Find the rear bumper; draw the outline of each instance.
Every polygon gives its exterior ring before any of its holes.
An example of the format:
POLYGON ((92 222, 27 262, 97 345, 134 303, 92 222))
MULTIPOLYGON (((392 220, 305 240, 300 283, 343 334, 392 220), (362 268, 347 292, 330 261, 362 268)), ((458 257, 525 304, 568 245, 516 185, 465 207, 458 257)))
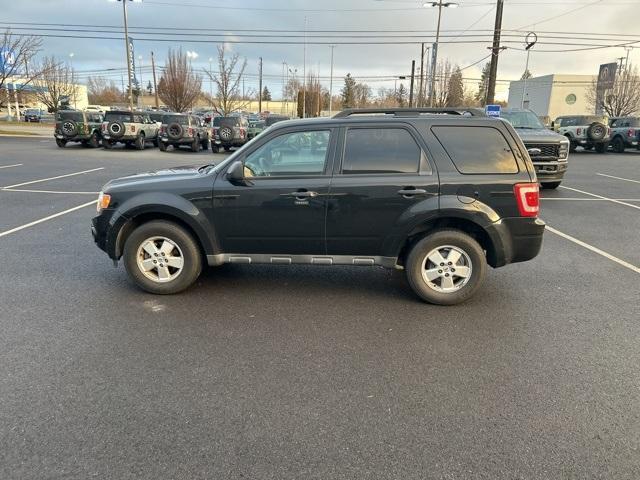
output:
POLYGON ((539 253, 541 249, 543 240, 543 236, 546 224, 538 218, 531 218, 519 217, 515 218, 505 218, 493 224, 486 229, 492 239, 496 250, 490 255, 489 262, 493 267, 500 267, 512 263, 524 262, 535 258, 539 253))

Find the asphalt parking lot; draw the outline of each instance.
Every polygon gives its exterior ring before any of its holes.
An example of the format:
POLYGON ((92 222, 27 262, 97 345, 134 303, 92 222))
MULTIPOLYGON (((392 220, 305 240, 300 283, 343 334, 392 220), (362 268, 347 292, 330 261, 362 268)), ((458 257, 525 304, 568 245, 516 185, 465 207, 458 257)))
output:
POLYGON ((58 148, 51 139, 4 138, 0 138, 0 437, 0 479, 166 478, 273 479, 425 479, 640 478, 640 152, 600 155, 588 152, 572 154, 564 188, 543 194, 541 217, 549 224, 542 253, 536 260, 489 271, 483 290, 467 304, 446 308, 422 304, 410 291, 401 271, 354 267, 291 267, 230 265, 206 271, 195 288, 176 296, 151 296, 131 287, 122 265, 115 270, 107 256, 93 245, 89 229, 97 191, 111 178, 163 167, 210 162, 212 152, 175 152, 58 148))

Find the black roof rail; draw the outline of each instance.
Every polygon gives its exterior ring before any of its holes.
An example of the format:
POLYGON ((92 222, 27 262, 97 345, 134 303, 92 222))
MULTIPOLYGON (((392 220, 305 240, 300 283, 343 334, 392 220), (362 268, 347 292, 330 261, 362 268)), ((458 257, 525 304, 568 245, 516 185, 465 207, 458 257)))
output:
POLYGON ((343 110, 334 115, 333 118, 345 118, 360 115, 385 115, 404 116, 408 117, 422 114, 445 115, 471 116, 480 117, 486 116, 483 110, 479 108, 451 108, 447 107, 443 108, 415 107, 417 108, 352 108, 343 110))

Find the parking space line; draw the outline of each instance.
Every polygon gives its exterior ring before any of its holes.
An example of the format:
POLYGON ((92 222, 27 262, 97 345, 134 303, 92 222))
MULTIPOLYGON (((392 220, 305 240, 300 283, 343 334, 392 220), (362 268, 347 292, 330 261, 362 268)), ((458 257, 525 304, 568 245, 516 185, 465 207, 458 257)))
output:
POLYGON ((100 192, 72 191, 59 191, 43 190, 21 189, 15 189, 3 188, 2 191, 13 192, 39 193, 56 194, 68 194, 91 195, 98 195, 100 192))
POLYGON ((569 187, 563 186, 561 185, 559 188, 570 190, 587 195, 601 199, 609 201, 613 203, 624 205, 636 209, 640 210, 640 206, 631 204, 626 202, 595 194, 581 190, 569 187))
POLYGON ((21 183, 2 187, 4 189, 8 189, 21 186, 53 180, 63 178, 84 174, 102 170, 105 168, 103 166, 98 168, 92 169, 79 172, 51 177, 43 179, 35 180, 21 183))
MULTIPOLYGON (((588 201, 595 202, 610 201, 609 199, 595 198, 584 198, 566 197, 564 198, 540 198, 541 201, 588 201)), ((620 199, 610 199, 612 200, 628 202, 640 202, 640 199, 630 199, 622 198, 620 199)))
POLYGON ((22 164, 15 164, 13 165, 6 165, 0 166, 0 169, 16 167, 24 165, 22 164))
POLYGON ((86 207, 97 203, 97 200, 93 200, 93 201, 77 206, 55 214, 34 221, 26 224, 0 233, 0 237, 3 237, 12 233, 14 233, 30 227, 64 215, 86 207))
POLYGON ((596 175, 625 181, 630 182, 636 183, 640 184, 640 181, 631 179, 624 178, 606 174, 598 173, 596 173, 596 175))
POLYGON ((639 274, 640 274, 640 267, 633 265, 598 248, 588 244, 572 236, 559 231, 547 225, 546 230, 570 241, 604 257, 639 274))

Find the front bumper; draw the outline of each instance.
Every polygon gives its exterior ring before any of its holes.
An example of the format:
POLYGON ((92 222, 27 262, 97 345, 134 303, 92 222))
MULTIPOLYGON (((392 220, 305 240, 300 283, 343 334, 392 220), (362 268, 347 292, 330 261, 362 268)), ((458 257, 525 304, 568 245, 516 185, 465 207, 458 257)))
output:
POLYGON ((568 161, 559 162, 561 161, 550 161, 548 162, 533 162, 537 176, 539 181, 558 180, 562 180, 568 168, 568 161))

